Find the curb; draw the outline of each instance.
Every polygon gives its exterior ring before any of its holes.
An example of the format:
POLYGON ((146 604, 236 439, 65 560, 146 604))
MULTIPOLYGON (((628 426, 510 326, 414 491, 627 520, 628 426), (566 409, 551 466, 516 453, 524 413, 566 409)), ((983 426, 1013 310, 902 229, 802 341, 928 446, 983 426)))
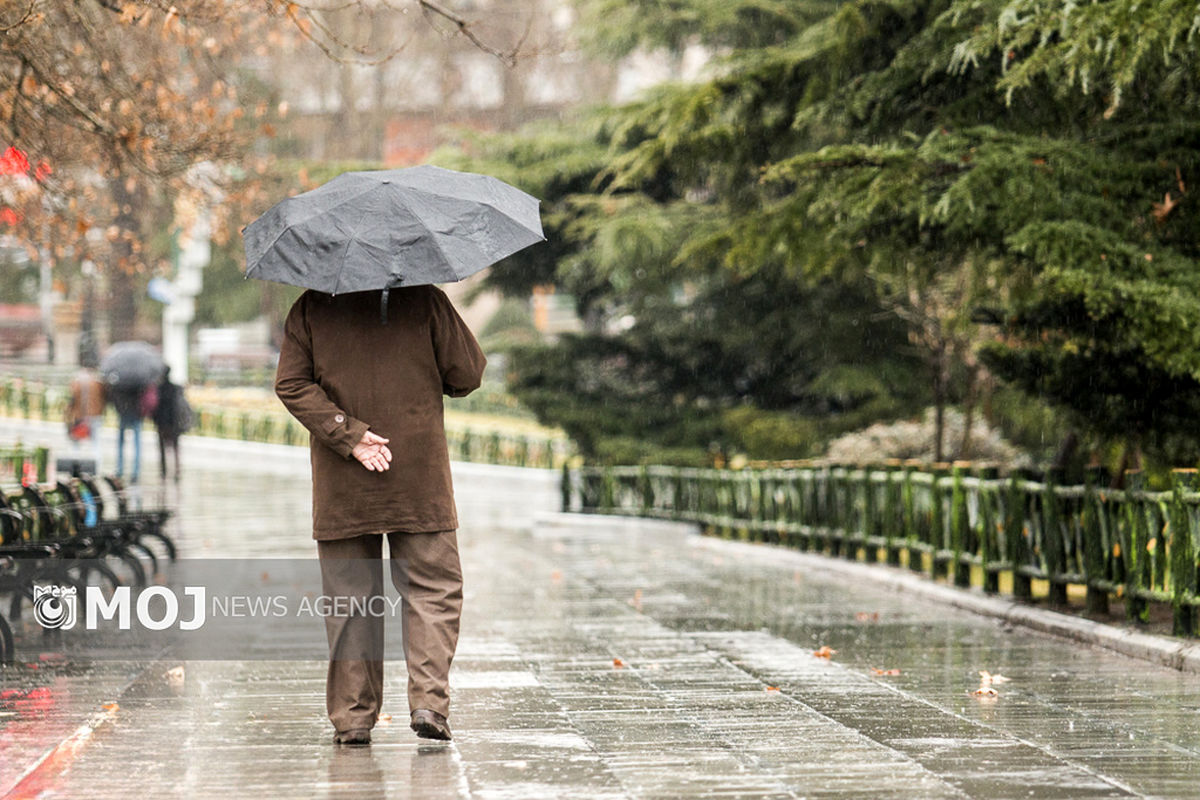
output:
POLYGON ((932 582, 928 579, 885 565, 869 565, 797 551, 766 544, 724 540, 702 534, 698 525, 691 523, 641 519, 610 515, 560 513, 552 515, 538 515, 534 524, 566 527, 572 518, 590 527, 600 520, 606 520, 610 526, 620 522, 636 525, 652 524, 659 529, 668 526, 688 535, 694 546, 754 556, 778 565, 782 560, 813 569, 871 581, 875 585, 909 593, 965 611, 994 618, 1041 632, 1114 651, 1127 656, 1184 672, 1200 674, 1200 641, 1177 639, 1118 627, 1041 608, 1032 607, 1013 600, 932 582))

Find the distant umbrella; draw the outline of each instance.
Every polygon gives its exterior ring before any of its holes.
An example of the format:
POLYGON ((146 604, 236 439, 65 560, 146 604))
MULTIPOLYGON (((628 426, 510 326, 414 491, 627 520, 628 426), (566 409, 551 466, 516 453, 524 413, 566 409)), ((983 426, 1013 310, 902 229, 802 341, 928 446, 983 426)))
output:
POLYGON ((461 280, 528 246, 544 240, 537 199, 493 177, 426 166, 392 170, 348 172, 311 191, 283 200, 245 228, 246 276, 337 294, 461 280))
POLYGON ((99 370, 105 382, 113 388, 124 390, 139 389, 159 381, 163 374, 165 365, 159 352, 149 343, 142 341, 125 341, 111 345, 100 362, 99 370))

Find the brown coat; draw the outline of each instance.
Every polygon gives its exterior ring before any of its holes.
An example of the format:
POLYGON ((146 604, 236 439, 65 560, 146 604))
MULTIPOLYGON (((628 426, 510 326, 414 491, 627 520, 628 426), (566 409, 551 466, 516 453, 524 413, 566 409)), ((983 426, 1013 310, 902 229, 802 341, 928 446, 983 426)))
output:
POLYGON ((95 373, 89 370, 82 370, 72 381, 70 385, 70 398, 65 415, 67 423, 72 423, 83 418, 103 416, 107 398, 105 384, 97 378, 95 373))
POLYGON ((309 430, 313 481, 313 537, 321 541, 397 531, 428 532, 456 529, 457 521, 444 428, 442 395, 464 396, 479 386, 486 361, 476 341, 444 293, 433 286, 416 286, 390 290, 387 325, 380 323, 380 292, 357 292, 334 297, 309 290, 293 306, 286 320, 275 386, 276 393, 291 413, 309 430), (390 440, 393 462, 386 472, 369 472, 350 454, 367 429, 390 440))

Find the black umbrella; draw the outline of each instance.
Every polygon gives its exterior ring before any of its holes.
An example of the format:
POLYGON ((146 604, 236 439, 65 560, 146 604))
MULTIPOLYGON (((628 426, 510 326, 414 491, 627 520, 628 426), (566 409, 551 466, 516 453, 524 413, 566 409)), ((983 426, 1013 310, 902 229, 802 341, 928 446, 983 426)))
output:
POLYGON ((336 294, 460 280, 532 244, 544 240, 537 199, 493 177, 426 166, 395 170, 348 172, 311 191, 283 200, 243 230, 248 276, 336 294))
POLYGON ((142 341, 125 341, 112 344, 98 366, 101 374, 108 385, 119 390, 137 390, 158 382, 163 374, 165 366, 160 353, 149 343, 142 341))

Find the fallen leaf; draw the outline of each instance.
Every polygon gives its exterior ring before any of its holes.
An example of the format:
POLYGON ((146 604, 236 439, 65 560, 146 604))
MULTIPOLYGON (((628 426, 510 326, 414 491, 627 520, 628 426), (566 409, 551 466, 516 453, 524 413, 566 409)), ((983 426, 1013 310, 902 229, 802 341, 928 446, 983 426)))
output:
POLYGON ((623 668, 626 664, 619 658, 613 657, 613 664, 614 668, 623 668))
POLYGON ((901 670, 897 668, 872 668, 872 673, 881 676, 897 676, 901 674, 901 670))
POLYGON ((778 687, 774 686, 767 686, 764 691, 771 692, 778 692, 780 691, 778 687))
POLYGON ((115 703, 108 703, 102 705, 102 709, 106 711, 113 712, 119 710, 119 704, 115 703))
POLYGON ((551 572, 550 577, 552 582, 556 583, 561 582, 563 575, 562 571, 556 569, 551 572))
POLYGON ((837 653, 838 651, 830 648, 829 646, 822 646, 813 652, 813 657, 826 658, 831 658, 833 654, 837 653))
POLYGON ((877 611, 873 612, 856 612, 855 617, 856 621, 863 622, 874 622, 880 620, 880 613, 877 611))

